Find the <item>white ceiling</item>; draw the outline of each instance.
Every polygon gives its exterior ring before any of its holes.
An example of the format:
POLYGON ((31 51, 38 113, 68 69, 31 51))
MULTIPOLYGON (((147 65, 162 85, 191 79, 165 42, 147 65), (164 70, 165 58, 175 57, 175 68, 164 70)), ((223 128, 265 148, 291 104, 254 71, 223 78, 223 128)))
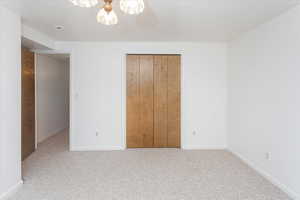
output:
POLYGON ((24 23, 58 40, 67 41, 225 41, 229 40, 259 24, 264 22, 290 8, 298 4, 299 0, 144 0, 146 5, 145 12, 139 16, 129 16, 122 13, 119 8, 119 0, 114 0, 114 8, 119 18, 119 24, 111 27, 102 25, 96 22, 96 14, 100 6, 90 9, 75 7, 67 0, 0 0, 5 3, 21 12, 22 18, 24 23), (64 30, 59 31, 54 28, 58 25, 64 26, 64 30))

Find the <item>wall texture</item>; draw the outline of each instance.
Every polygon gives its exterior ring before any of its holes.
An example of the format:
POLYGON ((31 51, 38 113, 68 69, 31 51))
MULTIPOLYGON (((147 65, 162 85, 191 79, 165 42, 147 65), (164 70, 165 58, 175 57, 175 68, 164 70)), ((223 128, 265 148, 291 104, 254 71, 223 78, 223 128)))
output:
POLYGON ((182 147, 188 149, 195 149, 226 148, 226 123, 227 89, 226 64, 226 45, 221 43, 126 43, 97 43, 71 42, 69 43, 58 43, 58 47, 62 50, 64 49, 72 51, 71 61, 72 93, 71 146, 73 150, 87 150, 120 149, 125 148, 125 128, 126 112, 125 103, 126 98, 125 56, 127 53, 146 54, 167 54, 182 53, 182 147), (96 132, 100 133, 96 137, 96 132), (195 130, 196 134, 192 134, 195 130))
POLYGON ((69 124, 69 62, 66 60, 61 60, 49 55, 36 54, 36 100, 37 118, 36 116, 37 124, 37 137, 39 143, 66 128, 68 128, 69 124))
POLYGON ((0 22, 1 26, 0 37, 0 93, 0 109, 1 113, 0 118, 0 190, 0 198, 7 194, 20 184, 22 183, 21 178, 21 50, 20 52, 21 44, 20 34, 21 30, 20 17, 16 15, 4 8, 0 7, 0 22))
POLYGON ((300 158, 299 160, 300 147, 299 143, 300 139, 300 96, 299 89, 300 81, 299 77, 300 71, 300 8, 299 6, 246 34, 240 38, 230 43, 229 48, 229 136, 229 148, 240 156, 245 159, 293 196, 300 198, 300 158))

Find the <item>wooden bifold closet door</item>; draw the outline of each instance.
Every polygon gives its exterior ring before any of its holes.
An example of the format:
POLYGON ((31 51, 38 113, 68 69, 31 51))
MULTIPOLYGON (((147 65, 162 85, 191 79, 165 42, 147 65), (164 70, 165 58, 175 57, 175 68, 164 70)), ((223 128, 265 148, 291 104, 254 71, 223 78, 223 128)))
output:
POLYGON ((127 55, 127 110, 127 148, 180 148, 180 67, 181 57, 178 55, 127 55))

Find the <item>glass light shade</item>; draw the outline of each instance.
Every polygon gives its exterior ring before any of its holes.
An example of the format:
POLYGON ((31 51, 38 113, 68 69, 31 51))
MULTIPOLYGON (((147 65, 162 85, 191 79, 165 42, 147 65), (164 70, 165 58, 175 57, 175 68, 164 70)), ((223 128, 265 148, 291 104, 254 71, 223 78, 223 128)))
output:
POLYGON ((118 23, 118 18, 115 12, 112 10, 109 12, 105 11, 105 9, 103 8, 98 12, 97 17, 97 21, 102 24, 107 25, 114 25, 118 23))
POLYGON ((71 2, 76 6, 89 8, 97 5, 98 4, 98 0, 68 0, 71 2))
POLYGON ((143 0, 120 0, 120 7, 121 9, 124 13, 132 15, 136 15, 142 13, 144 11, 145 5, 143 0))

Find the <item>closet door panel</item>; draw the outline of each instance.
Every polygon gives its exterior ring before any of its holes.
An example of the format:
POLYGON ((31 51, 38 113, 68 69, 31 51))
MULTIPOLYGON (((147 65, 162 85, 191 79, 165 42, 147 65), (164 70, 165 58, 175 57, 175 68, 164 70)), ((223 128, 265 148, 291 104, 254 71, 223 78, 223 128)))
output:
POLYGON ((148 148, 149 148, 153 147, 154 127, 154 103, 153 98, 154 92, 153 87, 154 83, 153 66, 153 56, 143 55, 144 56, 140 56, 140 134, 142 135, 143 139, 143 147, 148 148))
POLYGON ((181 75, 180 70, 180 64, 181 66, 180 56, 174 56, 176 55, 172 56, 168 56, 168 147, 173 148, 179 148, 181 143, 180 132, 181 127, 180 126, 181 122, 180 121, 180 110, 181 110, 180 106, 181 102, 180 95, 180 85, 181 87, 180 80, 181 75))
POLYGON ((180 126, 180 86, 180 76, 180 56, 158 55, 129 55, 127 58, 127 148, 150 148, 154 147, 159 148, 179 148, 181 143, 180 132, 181 127, 180 126))
POLYGON ((127 134, 127 147, 130 148, 134 148, 143 147, 143 138, 139 131, 140 115, 140 110, 139 89, 139 70, 140 72, 139 63, 139 56, 132 55, 128 55, 127 58, 127 109, 126 107, 127 113, 127 134))
POLYGON ((168 147, 168 123, 167 119, 168 115, 168 56, 155 56, 154 59, 154 147, 159 148, 164 148, 168 147))

